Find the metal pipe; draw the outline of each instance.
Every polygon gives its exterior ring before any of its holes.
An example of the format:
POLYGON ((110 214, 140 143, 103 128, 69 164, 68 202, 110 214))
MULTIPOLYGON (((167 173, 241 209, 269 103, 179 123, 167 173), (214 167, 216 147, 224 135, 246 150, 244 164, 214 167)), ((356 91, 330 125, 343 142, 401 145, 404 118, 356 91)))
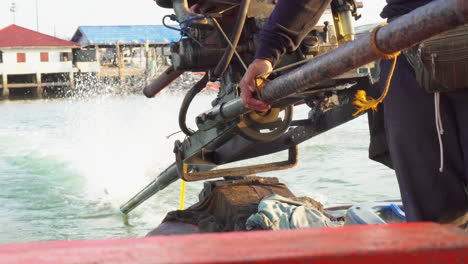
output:
MULTIPOLYGON (((300 67, 269 82, 267 86, 259 91, 259 98, 266 102, 271 104, 289 95, 314 87, 323 82, 331 79, 363 65, 380 59, 372 50, 370 46, 370 33, 354 41, 349 42, 336 49, 325 54, 300 67)), ((431 37, 465 24, 468 19, 468 1, 462 0, 437 0, 395 20, 387 26, 380 29, 377 35, 377 45, 386 53, 392 53, 412 46, 431 37)), ((197 117, 196 122, 199 129, 206 130, 214 127, 220 123, 231 120, 236 117, 249 111, 242 103, 239 97, 224 104, 219 105, 197 117)))
POLYGON ((212 128, 216 126, 217 124, 229 121, 243 114, 252 111, 245 106, 240 98, 237 98, 225 103, 217 105, 211 109, 197 116, 195 121, 197 126, 200 130, 207 130, 212 128))
MULTIPOLYGON (((291 94, 299 92, 315 86, 322 82, 338 76, 353 69, 379 59, 379 58, 372 50, 370 46, 370 33, 354 41, 347 43, 340 47, 311 61, 295 70, 281 76, 275 79, 259 92, 259 98, 268 103, 272 103, 291 94)), ((411 12, 393 21, 387 26, 380 29, 377 35, 377 43, 383 52, 388 53, 393 53, 405 49, 436 35, 465 24, 468 19, 468 1, 464 0, 439 0, 430 3, 411 12)))
POLYGON ((175 70, 173 66, 171 66, 167 69, 149 84, 143 88, 143 92, 146 97, 151 98, 153 97, 165 88, 173 81, 178 78, 182 73, 183 75, 183 71, 181 71, 175 70))
POLYGON ((141 191, 132 198, 126 203, 120 207, 121 213, 127 214, 142 203, 158 192, 174 182, 179 179, 176 165, 175 163, 170 166, 164 171, 153 181, 149 184, 141 191))

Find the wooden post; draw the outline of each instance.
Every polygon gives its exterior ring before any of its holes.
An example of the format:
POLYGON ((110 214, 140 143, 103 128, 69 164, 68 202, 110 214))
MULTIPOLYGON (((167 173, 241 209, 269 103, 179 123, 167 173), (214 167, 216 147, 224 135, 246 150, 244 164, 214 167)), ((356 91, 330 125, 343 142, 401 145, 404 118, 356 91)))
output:
POLYGON ((118 61, 118 68, 120 84, 123 85, 125 82, 124 65, 123 58, 123 54, 121 50, 120 46, 117 42, 116 45, 118 61))
POLYGON ((150 63, 149 44, 149 42, 147 41, 144 46, 145 48, 145 78, 147 82, 149 75, 150 77, 151 72, 150 67, 151 64, 150 63))
POLYGON ((99 46, 97 45, 94 46, 95 52, 95 58, 97 63, 100 63, 100 53, 99 46))
POLYGON ((160 73, 161 66, 161 62, 160 61, 162 57, 161 58, 162 51, 162 47, 160 47, 156 46, 152 48, 152 53, 154 62, 152 65, 152 69, 153 73, 158 74, 160 73))
POLYGON ((69 85, 70 89, 74 89, 75 88, 75 84, 74 73, 73 71, 69 73, 69 85))
POLYGON ((101 75, 101 62, 99 46, 97 45, 94 46, 95 50, 96 62, 98 64, 99 68, 97 75, 98 75, 97 78, 100 79, 101 75))
POLYGON ((36 73, 36 80, 37 84, 36 93, 37 98, 42 98, 43 94, 42 83, 41 77, 41 73, 37 72, 39 73, 36 73))
POLYGON ((8 75, 5 73, 3 73, 2 78, 3 90, 2 97, 7 98, 9 97, 8 79, 8 75))
POLYGON ((154 47, 155 65, 155 72, 161 72, 163 68, 168 68, 165 66, 169 65, 166 63, 166 56, 164 53, 164 46, 154 47))

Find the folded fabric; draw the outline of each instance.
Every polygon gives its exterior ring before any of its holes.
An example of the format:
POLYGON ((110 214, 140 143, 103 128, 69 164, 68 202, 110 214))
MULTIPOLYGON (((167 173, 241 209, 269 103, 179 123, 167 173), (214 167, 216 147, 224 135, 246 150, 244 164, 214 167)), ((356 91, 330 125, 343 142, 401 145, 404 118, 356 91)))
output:
POLYGON ((252 215, 247 219, 246 224, 247 230, 259 230, 257 229, 271 230, 290 229, 316 227, 331 227, 335 225, 324 215, 319 211, 309 206, 308 204, 285 198, 279 195, 273 194, 262 200, 259 204, 257 213, 252 215))

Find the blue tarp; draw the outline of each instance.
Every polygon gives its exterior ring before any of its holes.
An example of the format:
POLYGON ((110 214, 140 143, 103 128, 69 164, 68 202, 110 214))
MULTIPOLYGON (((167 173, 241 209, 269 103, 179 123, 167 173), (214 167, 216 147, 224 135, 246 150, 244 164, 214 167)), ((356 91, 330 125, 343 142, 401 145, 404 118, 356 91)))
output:
POLYGON ((104 44, 127 43, 166 43, 180 40, 180 33, 177 31, 169 29, 161 25, 136 25, 134 26, 80 26, 73 36, 72 40, 81 44, 81 45, 104 44))

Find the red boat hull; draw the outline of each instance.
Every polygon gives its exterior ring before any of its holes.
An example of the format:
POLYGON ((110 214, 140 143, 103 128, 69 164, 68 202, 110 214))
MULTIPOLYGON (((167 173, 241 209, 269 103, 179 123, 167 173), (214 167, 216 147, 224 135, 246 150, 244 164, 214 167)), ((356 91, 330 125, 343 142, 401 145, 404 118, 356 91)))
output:
POLYGON ((379 263, 406 263, 410 264, 429 263, 468 263, 468 234, 454 227, 428 223, 416 223, 414 224, 397 224, 366 226, 358 226, 277 231, 242 232, 173 236, 163 236, 140 238, 103 240, 40 242, 0 246, 0 263, 17 264, 36 263, 79 264, 90 263, 99 264, 122 263, 134 264, 153 263, 315 263, 329 264, 340 263, 352 264, 379 263))

